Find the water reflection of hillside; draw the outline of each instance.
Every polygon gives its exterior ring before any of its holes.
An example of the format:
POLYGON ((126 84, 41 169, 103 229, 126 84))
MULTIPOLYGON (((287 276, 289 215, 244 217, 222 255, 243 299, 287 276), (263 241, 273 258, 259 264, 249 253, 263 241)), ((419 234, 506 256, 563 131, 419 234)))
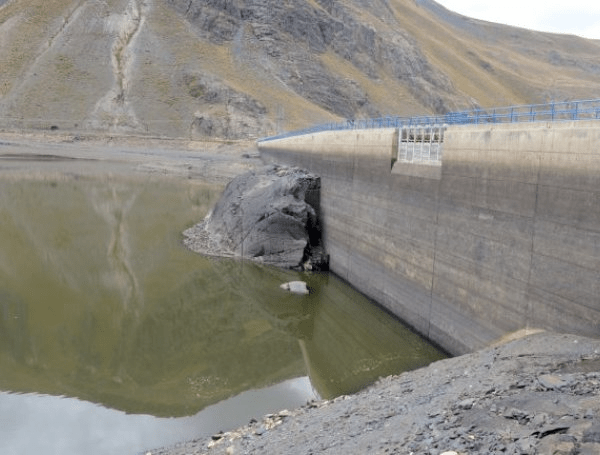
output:
MULTIPOLYGON (((305 373, 301 353, 293 336, 286 338, 263 324, 252 302, 259 299, 236 286, 235 267, 190 253, 180 245, 180 231, 204 215, 218 194, 220 188, 144 177, 140 179, 72 178, 0 181, 0 388, 4 390, 74 396, 127 411, 167 415, 191 415, 206 406, 250 388, 257 388, 305 373)), ((253 281, 262 280, 259 267, 253 281)))
POLYGON ((351 392, 381 376, 423 364, 440 355, 335 278, 317 274, 305 276, 314 292, 304 298, 281 291, 278 284, 298 278, 298 274, 240 261, 208 259, 187 251, 180 245, 180 231, 203 217, 220 190, 197 183, 155 179, 95 178, 74 178, 0 181, 0 390, 72 396, 130 412, 169 416, 193 414, 208 405, 250 389, 259 388, 308 373, 322 396, 351 392))

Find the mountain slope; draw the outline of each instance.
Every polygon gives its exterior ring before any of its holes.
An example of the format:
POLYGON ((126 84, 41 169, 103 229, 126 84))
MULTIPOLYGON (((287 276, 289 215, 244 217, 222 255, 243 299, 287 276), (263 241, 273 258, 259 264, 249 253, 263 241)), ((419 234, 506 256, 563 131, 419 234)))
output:
POLYGON ((209 136, 232 138, 260 135, 341 118, 436 113, 472 107, 599 97, 600 42, 576 37, 541 33, 474 20, 452 13, 431 0, 110 0, 101 3, 82 0, 10 0, 0 4, 0 126, 145 133, 194 138, 209 136))

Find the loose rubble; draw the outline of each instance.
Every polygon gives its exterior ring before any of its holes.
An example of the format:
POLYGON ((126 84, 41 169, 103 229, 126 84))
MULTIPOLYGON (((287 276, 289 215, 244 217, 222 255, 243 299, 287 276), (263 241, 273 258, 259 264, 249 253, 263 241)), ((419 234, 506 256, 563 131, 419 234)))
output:
POLYGON ((371 387, 353 396, 342 396, 330 401, 313 402, 300 409, 268 415, 234 431, 219 433, 208 440, 198 440, 167 449, 152 451, 152 455, 243 454, 274 453, 297 454, 384 454, 462 455, 471 454, 531 454, 600 455, 600 340, 549 333, 539 333, 499 346, 491 347, 468 355, 440 361, 422 369, 382 379, 371 387))

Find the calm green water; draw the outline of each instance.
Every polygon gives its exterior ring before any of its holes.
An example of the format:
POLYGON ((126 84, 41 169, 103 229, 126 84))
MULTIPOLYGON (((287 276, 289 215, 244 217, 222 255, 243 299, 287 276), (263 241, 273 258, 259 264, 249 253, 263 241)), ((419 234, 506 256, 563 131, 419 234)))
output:
POLYGON ((355 391, 382 376, 421 366, 444 356, 336 278, 327 274, 306 275, 259 266, 246 261, 211 259, 189 252, 181 244, 181 231, 203 218, 222 190, 197 181, 143 176, 81 176, 56 173, 16 178, 0 173, 0 421, 0 454, 42 453, 53 454, 133 453, 216 431, 215 424, 236 426, 273 409, 298 405, 317 394, 328 398, 355 391), (309 296, 292 296, 279 288, 280 283, 304 278, 313 291, 309 296))

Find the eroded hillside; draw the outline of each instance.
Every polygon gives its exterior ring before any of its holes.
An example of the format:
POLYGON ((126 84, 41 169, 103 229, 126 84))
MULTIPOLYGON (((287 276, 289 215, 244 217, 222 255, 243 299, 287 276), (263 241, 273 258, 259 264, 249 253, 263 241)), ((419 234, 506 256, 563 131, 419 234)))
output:
POLYGON ((438 113, 480 105, 485 106, 580 98, 596 98, 600 92, 600 42, 569 36, 540 33, 473 20, 449 12, 431 0, 145 0, 110 0, 103 2, 79 0, 10 0, 0 3, 0 126, 7 128, 30 128, 144 133, 195 138, 210 136, 228 138, 255 136, 341 118, 438 113))

